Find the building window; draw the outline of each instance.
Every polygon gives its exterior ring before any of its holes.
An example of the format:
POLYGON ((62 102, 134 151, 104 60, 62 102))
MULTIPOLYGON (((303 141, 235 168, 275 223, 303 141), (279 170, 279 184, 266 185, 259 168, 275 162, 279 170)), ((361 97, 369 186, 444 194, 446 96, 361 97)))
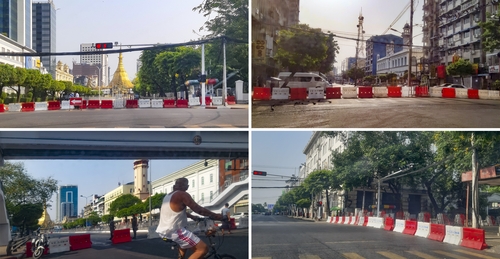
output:
POLYGON ((204 193, 201 193, 201 203, 205 202, 204 201, 204 193))
POLYGON ((210 183, 214 182, 213 181, 213 174, 210 174, 210 183))
POLYGON ((213 191, 210 191, 210 201, 212 201, 213 197, 213 191))
POLYGON ((230 161, 225 161, 225 170, 227 171, 232 170, 233 166, 232 165, 232 160, 228 160, 230 161))
POLYGON ((204 185, 204 177, 201 177, 201 185, 204 185))
POLYGON ((192 182, 192 186, 194 189, 195 185, 195 182, 193 178, 192 182))
POLYGON ((462 37, 466 40, 470 38, 470 33, 471 32, 468 31, 464 32, 464 37, 462 37))

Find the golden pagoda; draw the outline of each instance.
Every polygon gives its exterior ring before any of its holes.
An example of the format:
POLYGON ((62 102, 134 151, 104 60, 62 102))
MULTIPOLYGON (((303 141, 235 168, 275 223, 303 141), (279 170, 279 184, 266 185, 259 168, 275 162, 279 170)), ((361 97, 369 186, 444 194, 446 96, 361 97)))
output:
POLYGON ((130 92, 130 89, 134 88, 133 87, 133 85, 129 79, 127 73, 124 68, 122 60, 123 60, 122 53, 120 53, 119 56, 119 61, 118 66, 109 85, 108 86, 113 92, 114 93, 125 94, 130 92))
POLYGON ((40 228, 43 229, 49 229, 53 227, 53 223, 50 218, 50 216, 47 211, 47 207, 48 206, 44 205, 44 210, 41 217, 38 221, 38 225, 40 225, 40 228))

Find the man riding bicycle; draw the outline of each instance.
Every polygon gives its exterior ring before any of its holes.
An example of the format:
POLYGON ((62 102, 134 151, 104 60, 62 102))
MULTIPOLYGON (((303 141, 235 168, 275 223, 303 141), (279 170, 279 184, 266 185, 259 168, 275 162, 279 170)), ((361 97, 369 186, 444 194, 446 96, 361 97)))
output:
POLYGON ((189 186, 189 180, 184 178, 177 179, 173 188, 174 191, 165 196, 161 208, 159 224, 156 231, 161 237, 165 237, 172 240, 178 244, 180 248, 180 253, 184 259, 187 249, 193 250, 193 254, 188 259, 195 259, 202 258, 208 251, 208 245, 190 231, 186 229, 188 217, 194 220, 199 218, 186 212, 186 207, 201 215, 210 217, 211 219, 218 220, 222 220, 222 215, 214 213, 198 205, 186 191, 189 186))

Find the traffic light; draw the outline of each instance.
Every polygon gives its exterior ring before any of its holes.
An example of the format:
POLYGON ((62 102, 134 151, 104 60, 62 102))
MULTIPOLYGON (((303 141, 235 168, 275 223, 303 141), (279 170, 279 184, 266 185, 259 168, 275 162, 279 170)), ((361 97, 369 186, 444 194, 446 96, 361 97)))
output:
POLYGON ((253 175, 255 175, 266 176, 267 174, 267 172, 261 171, 253 171, 253 175))
POLYGON ((206 74, 200 74, 199 76, 198 74, 198 79, 199 83, 203 83, 206 82, 206 74))
POLYGON ((321 207, 322 205, 322 201, 317 201, 317 207, 321 207))
POLYGON ((95 48, 98 49, 108 49, 113 48, 113 43, 109 42, 107 43, 95 43, 95 48))

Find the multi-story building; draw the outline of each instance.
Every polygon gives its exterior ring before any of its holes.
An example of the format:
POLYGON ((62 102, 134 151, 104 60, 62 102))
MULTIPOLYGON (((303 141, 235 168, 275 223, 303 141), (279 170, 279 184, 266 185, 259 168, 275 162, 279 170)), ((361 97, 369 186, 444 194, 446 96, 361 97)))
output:
MULTIPOLYGON (((32 36, 33 48, 36 52, 51 53, 56 52, 56 9, 54 3, 50 0, 47 2, 35 2, 32 6, 32 36)), ((54 78, 56 78, 56 56, 43 56, 40 58, 43 65, 52 76, 54 78)))
POLYGON ((74 78, 67 64, 64 64, 60 61, 58 61, 55 71, 55 75, 54 79, 57 80, 64 81, 68 81, 73 82, 74 80, 73 81, 74 78))
POLYGON ((368 39, 366 43, 366 52, 365 75, 378 75, 377 67, 378 59, 383 58, 387 55, 387 46, 392 44, 393 51, 394 53, 403 50, 403 38, 401 37, 390 34, 385 35, 381 35, 373 36, 368 39))
POLYGON ((440 0, 424 0, 423 7, 423 26, 422 28, 423 36, 422 40, 423 44, 423 58, 422 62, 423 66, 423 79, 427 78, 427 82, 423 80, 422 84, 426 83, 431 86, 439 84, 438 83, 436 72, 436 68, 440 65, 441 61, 440 53, 440 49, 439 45, 440 37, 439 25, 441 21, 439 19, 439 4, 440 0))
POLYGON ((123 184, 119 183, 117 187, 104 195, 104 207, 103 212, 104 210, 104 215, 106 215, 110 214, 109 210, 112 202, 119 197, 126 194, 134 194, 134 182, 128 182, 130 183, 123 184))
POLYGON ((349 58, 345 58, 341 63, 341 72, 346 72, 352 68, 356 66, 356 61, 355 57, 347 57, 349 58))
POLYGON ((300 0, 278 0, 274 1, 260 0, 252 0, 252 62, 252 86, 261 86, 265 84, 265 80, 273 76, 277 76, 281 69, 276 63, 274 59, 274 55, 277 47, 274 43, 276 39, 279 30, 288 28, 299 23, 299 8, 300 0))
MULTIPOLYGON (((102 86, 107 86, 109 83, 109 63, 107 54, 94 54, 90 55, 80 55, 80 64, 86 64, 97 65, 98 72, 91 75, 98 75, 98 83, 102 86)), ((84 52, 93 51, 98 51, 93 43, 84 43, 80 45, 80 51, 84 52)), ((90 74, 85 76, 91 76, 90 74)))
MULTIPOLYGON (((99 83, 99 74, 100 69, 99 64, 95 64, 79 63, 73 62, 73 66, 72 73, 75 79, 75 83, 77 83, 81 85, 88 86, 92 87, 94 89, 98 89, 99 83)), ((101 81, 101 85, 102 87, 102 83, 101 81)))
POLYGON ((61 222, 65 217, 72 218, 77 217, 78 213, 78 185, 66 185, 64 186, 59 186, 59 191, 57 195, 56 202, 56 222, 61 222))

